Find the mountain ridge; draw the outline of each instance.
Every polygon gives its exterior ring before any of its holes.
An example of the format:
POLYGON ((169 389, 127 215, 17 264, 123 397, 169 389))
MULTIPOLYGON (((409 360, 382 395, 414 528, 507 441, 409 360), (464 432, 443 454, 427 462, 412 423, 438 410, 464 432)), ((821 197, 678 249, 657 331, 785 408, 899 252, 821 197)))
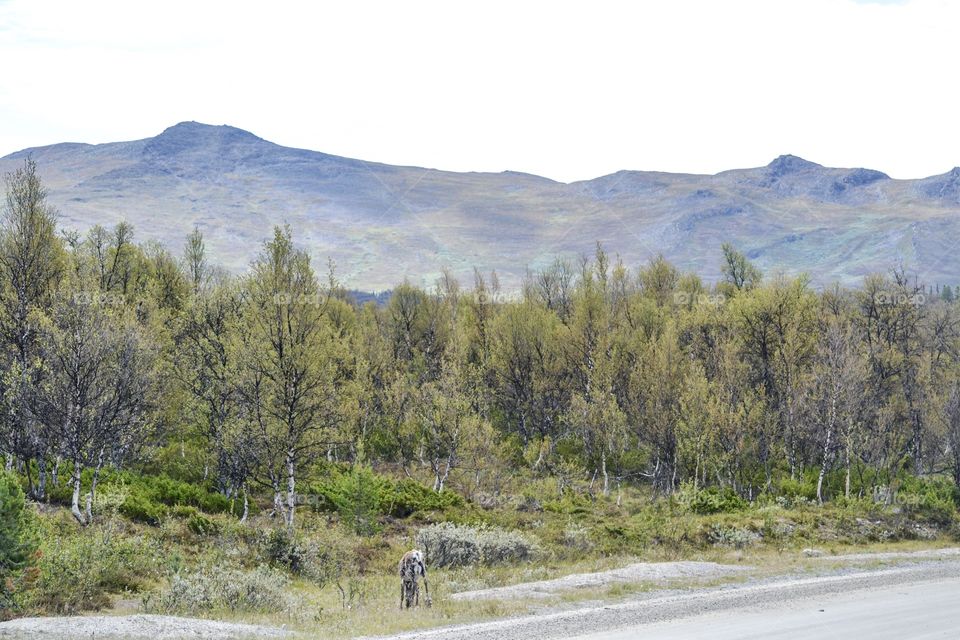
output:
POLYGON ((714 177, 734 172, 753 171, 765 168, 781 173, 793 173, 806 169, 824 169, 834 171, 864 171, 877 174, 886 180, 919 181, 939 177, 960 176, 960 165, 944 173, 920 178, 897 179, 877 170, 864 167, 828 167, 792 154, 782 154, 766 165, 757 167, 727 169, 714 173, 675 172, 658 170, 624 169, 608 174, 603 174, 590 178, 565 182, 530 172, 508 169, 500 171, 454 171, 414 165, 395 165, 374 161, 367 161, 300 147, 287 147, 262 138, 247 130, 227 124, 213 125, 192 121, 183 121, 168 127, 155 136, 136 140, 100 143, 92 143, 69 141, 24 148, 0 157, 0 161, 25 158, 34 153, 60 148, 92 148, 141 143, 174 137, 179 138, 199 133, 208 134, 212 131, 222 131, 234 136, 262 143, 274 147, 291 151, 299 151, 342 160, 402 168, 420 169, 460 174, 505 175, 525 176, 564 185, 584 183, 625 173, 691 177, 714 177), (784 167, 790 167, 785 172, 784 167))
POLYGON ((332 256, 348 286, 373 290, 389 288, 405 278, 427 284, 445 267, 468 279, 473 268, 498 271, 507 287, 517 288, 527 268, 543 268, 556 257, 572 258, 590 251, 598 240, 633 266, 661 253, 680 267, 711 279, 718 277, 720 243, 729 240, 747 252, 768 272, 809 273, 816 283, 852 282, 871 272, 888 270, 901 263, 931 282, 953 282, 960 269, 951 241, 960 234, 960 167, 931 177, 903 181, 869 168, 831 168, 785 153, 764 166, 703 174, 624 170, 586 180, 565 183, 523 172, 455 172, 419 167, 390 165, 278 145, 235 126, 181 122, 148 139, 92 145, 70 142, 25 149, 0 158, 0 171, 7 172, 32 155, 67 228, 82 231, 96 223, 113 224, 124 218, 133 223, 141 240, 158 240, 177 253, 187 232, 195 225, 205 232, 214 259, 236 272, 245 269, 273 224, 290 223, 296 237, 319 261, 332 256))

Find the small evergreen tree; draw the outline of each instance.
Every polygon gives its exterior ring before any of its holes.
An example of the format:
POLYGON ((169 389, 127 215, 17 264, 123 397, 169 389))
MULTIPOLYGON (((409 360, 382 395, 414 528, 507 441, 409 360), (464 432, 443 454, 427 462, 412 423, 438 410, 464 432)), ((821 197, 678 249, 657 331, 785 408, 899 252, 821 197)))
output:
POLYGON ((36 545, 23 492, 16 477, 9 472, 0 472, 0 620, 10 617, 16 605, 16 596, 24 578, 30 575, 26 572, 34 558, 36 549, 36 545))

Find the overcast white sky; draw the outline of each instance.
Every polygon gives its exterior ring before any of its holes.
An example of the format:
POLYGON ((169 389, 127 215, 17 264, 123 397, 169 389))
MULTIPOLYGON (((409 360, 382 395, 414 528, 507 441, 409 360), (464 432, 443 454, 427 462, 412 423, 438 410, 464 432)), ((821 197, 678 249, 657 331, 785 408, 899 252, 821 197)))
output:
POLYGON ((238 126, 275 142, 369 160, 459 170, 521 170, 567 181, 588 178, 625 168, 704 172, 764 164, 784 152, 833 166, 869 166, 903 178, 941 173, 960 163, 960 2, 949 0, 670 0, 623 2, 395 2, 176 2, 0 0, 0 156, 25 147, 64 141, 101 142, 145 138, 183 119, 238 126))

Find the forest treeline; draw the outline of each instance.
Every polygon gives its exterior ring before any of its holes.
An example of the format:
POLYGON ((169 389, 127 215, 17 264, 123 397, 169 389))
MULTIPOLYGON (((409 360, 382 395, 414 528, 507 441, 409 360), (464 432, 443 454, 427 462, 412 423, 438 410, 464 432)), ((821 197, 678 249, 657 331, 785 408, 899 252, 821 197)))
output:
POLYGON ((626 483, 650 485, 659 494, 673 493, 682 483, 729 488, 747 499, 775 490, 787 479, 814 477, 819 500, 886 483, 900 474, 947 474, 960 483, 960 327, 951 289, 933 292, 902 271, 869 276, 857 287, 816 289, 803 277, 763 277, 744 255, 725 245, 721 281, 710 285, 659 257, 633 270, 598 246, 595 255, 530 273, 517 295, 501 293, 495 274, 477 274, 466 284, 445 273, 429 290, 400 282, 385 305, 357 305, 337 281, 332 267, 318 274, 288 228, 276 228, 245 275, 233 276, 214 266, 198 229, 190 233, 180 256, 157 244, 136 242, 132 226, 94 227, 83 235, 60 230, 32 160, 7 178, 0 242, 0 440, 7 465, 26 475, 32 497, 43 499, 49 481, 69 474, 74 517, 83 524, 93 519, 97 477, 107 467, 157 468, 189 447, 205 473, 226 496, 272 496, 274 512, 293 527, 303 471, 317 459, 377 465, 432 480, 436 492, 455 485, 460 493, 496 492, 507 477, 519 472, 556 479, 557 489, 589 479, 605 494, 626 483), (843 478, 832 496, 824 488, 827 475, 843 478))

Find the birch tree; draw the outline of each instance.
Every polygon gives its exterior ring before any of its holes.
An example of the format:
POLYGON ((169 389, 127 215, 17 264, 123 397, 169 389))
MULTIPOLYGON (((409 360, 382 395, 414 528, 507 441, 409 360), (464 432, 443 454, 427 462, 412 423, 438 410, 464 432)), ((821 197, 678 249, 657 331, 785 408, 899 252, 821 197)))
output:
POLYGON ((823 503, 823 486, 825 478, 839 452, 843 452, 844 466, 846 473, 845 494, 849 496, 850 474, 853 440, 859 415, 858 407, 862 397, 862 382, 865 377, 865 370, 854 348, 852 336, 848 330, 834 322, 829 325, 817 350, 810 387, 809 406, 810 422, 815 428, 816 440, 819 445, 820 463, 816 488, 817 501, 823 503))
POLYGON ((45 380, 35 388, 30 404, 34 415, 51 434, 56 448, 72 465, 71 484, 72 488, 71 511, 79 523, 88 525, 92 518, 92 508, 99 472, 107 461, 121 459, 127 446, 145 426, 153 381, 151 366, 152 359, 137 328, 123 318, 120 311, 108 309, 76 296, 66 296, 54 306, 51 317, 39 319, 42 335, 42 359, 45 380), (93 481, 84 513, 80 505, 82 472, 93 467, 93 481))
POLYGON ((35 366, 38 344, 36 328, 31 320, 32 313, 49 310, 54 290, 65 269, 64 249, 56 234, 57 212, 47 203, 46 194, 33 159, 27 159, 22 168, 5 176, 6 196, 0 229, 0 357, 5 373, 0 380, 4 405, 2 424, 3 447, 8 455, 17 456, 27 463, 28 480, 35 497, 42 498, 45 492, 48 441, 40 427, 25 410, 25 398, 31 387, 39 382, 40 370, 35 366), (39 484, 34 488, 28 463, 36 459, 40 472, 39 484))
POLYGON ((248 406, 247 423, 258 432, 260 467, 274 495, 274 501, 289 529, 294 527, 297 500, 296 487, 298 471, 333 434, 337 417, 339 363, 336 355, 338 344, 324 312, 328 300, 320 290, 307 253, 294 247, 289 229, 276 228, 273 239, 267 243, 246 284, 245 363, 247 370, 241 391, 248 406))

